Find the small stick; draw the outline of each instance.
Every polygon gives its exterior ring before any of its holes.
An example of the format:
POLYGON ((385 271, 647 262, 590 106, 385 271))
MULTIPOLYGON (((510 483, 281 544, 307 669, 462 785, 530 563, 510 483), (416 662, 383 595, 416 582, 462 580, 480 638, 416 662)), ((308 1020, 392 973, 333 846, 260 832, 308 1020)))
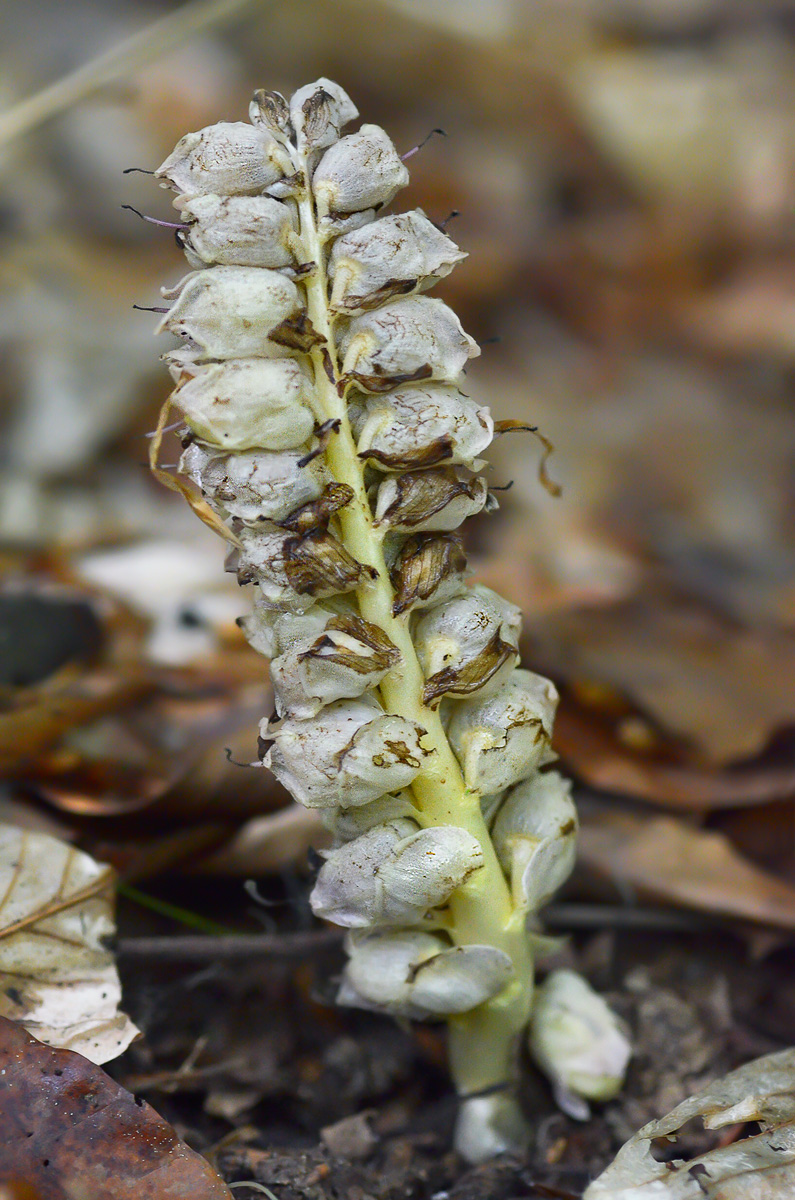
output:
POLYGON ((339 929, 321 928, 316 930, 278 935, 268 934, 240 934, 228 937, 196 934, 169 937, 147 936, 122 938, 117 941, 117 953, 122 958, 139 960, 206 960, 235 961, 252 957, 265 958, 303 958, 319 951, 334 948, 341 944, 343 933, 339 929))

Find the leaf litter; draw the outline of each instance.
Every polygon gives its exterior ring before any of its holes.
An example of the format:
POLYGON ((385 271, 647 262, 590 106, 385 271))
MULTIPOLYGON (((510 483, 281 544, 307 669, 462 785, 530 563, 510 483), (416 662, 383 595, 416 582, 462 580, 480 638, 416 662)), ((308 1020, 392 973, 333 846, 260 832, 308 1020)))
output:
POLYGON ((717 1200, 787 1200, 795 1190, 795 1048, 754 1060, 710 1084, 662 1118, 645 1124, 620 1150, 614 1162, 586 1190, 583 1200, 695 1200, 702 1195, 717 1200), (655 1144, 676 1142, 679 1131, 696 1117, 702 1117, 706 1129, 715 1130, 758 1122, 760 1132, 728 1138, 727 1143, 689 1160, 655 1156, 655 1144))
POLYGON ((182 1143, 174 1129, 141 1098, 134 1096, 87 1059, 71 1050, 50 1048, 26 1032, 21 1025, 0 1016, 0 1059, 5 1064, 0 1079, 0 1184, 27 1186, 38 1200, 227 1200, 232 1194, 206 1160, 182 1143))
POLYGON ((17 1020, 46 1043, 80 1052, 97 1064, 119 1056, 139 1032, 133 1023, 119 1009, 121 986, 112 954, 103 941, 115 932, 113 917, 115 883, 112 869, 93 860, 90 856, 50 836, 0 824, 0 1015, 17 1020))

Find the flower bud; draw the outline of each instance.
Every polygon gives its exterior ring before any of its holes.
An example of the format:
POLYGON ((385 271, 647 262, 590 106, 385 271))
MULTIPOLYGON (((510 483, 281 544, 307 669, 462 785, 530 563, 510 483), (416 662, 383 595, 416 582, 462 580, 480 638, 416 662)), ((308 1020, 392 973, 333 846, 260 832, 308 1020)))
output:
POLYGON ((399 793, 389 794, 358 808, 342 809, 323 809, 319 814, 323 825, 333 836, 337 844, 343 844, 392 820, 409 818, 416 826, 418 814, 411 801, 410 793, 404 791, 399 793))
POLYGON ((321 218, 327 214, 356 212, 386 204, 408 183, 409 175, 393 144, 382 128, 366 123, 357 132, 341 138, 328 148, 313 172, 312 187, 315 196, 318 214, 321 218))
POLYGON ((314 83, 302 87, 292 95, 289 106, 291 122, 296 134, 298 148, 303 151, 326 148, 338 141, 341 129, 360 114, 348 95, 339 85, 326 78, 321 78, 314 83))
POLYGON ((180 463, 180 470, 194 481, 210 504, 224 516, 231 516, 250 524, 267 519, 276 522, 282 521, 299 506, 317 499, 323 492, 323 475, 322 460, 316 459, 302 466, 303 452, 293 450, 274 452, 259 450, 229 454, 220 453, 195 441, 185 450, 180 463))
POLYGON ((376 525, 393 529, 447 532, 453 531, 469 516, 490 506, 490 498, 485 480, 451 468, 409 472, 386 477, 378 487, 375 499, 374 514, 376 525))
POLYGON ((421 921, 426 912, 446 902, 449 897, 484 861, 479 843, 463 829, 451 826, 419 829, 412 820, 398 819, 376 827, 335 850, 325 853, 326 860, 309 900, 315 913, 342 926, 363 928, 368 926, 409 924, 421 921))
POLYGON ((186 373, 171 399, 182 411, 190 428, 201 440, 228 450, 259 448, 277 451, 301 446, 311 437, 314 427, 314 417, 306 402, 312 396, 312 381, 306 370, 294 359, 241 358, 197 367, 192 377, 186 373))
POLYGON ((409 931, 390 932, 377 930, 347 935, 346 947, 350 956, 337 999, 340 1004, 368 1009, 419 1020, 466 1012, 498 994, 509 982, 513 969, 509 955, 491 946, 473 945, 452 947, 439 935, 409 931))
POLYGON ((262 738, 274 742, 263 761, 298 801, 311 808, 360 806, 408 785, 418 773, 427 755, 419 742, 426 731, 412 721, 385 713, 374 700, 363 699, 337 702, 324 709, 311 722, 287 718, 270 728, 265 721, 261 728, 262 738))
POLYGON ((162 186, 171 188, 187 198, 210 194, 221 196, 256 194, 285 174, 286 165, 283 150, 268 132, 243 122, 219 123, 185 135, 155 173, 155 177, 163 181, 162 186))
MULTIPOLYGON (((302 636, 292 637, 289 648, 270 664, 278 712, 305 720, 314 717, 323 706, 341 699, 356 698, 379 684, 385 675, 400 659, 400 653, 381 629, 352 612, 338 615, 315 608, 309 612, 320 615, 323 623, 302 636)), ((308 612, 303 622, 295 620, 291 625, 307 624, 308 612)))
POLYGON ((353 378, 364 390, 376 392, 387 390, 409 379, 432 379, 454 383, 468 360, 480 353, 478 346, 463 330, 455 313, 441 300, 419 296, 393 300, 375 310, 353 318, 339 338, 343 374, 353 378))
POLYGON ((510 1153, 520 1155, 526 1154, 531 1137, 529 1128, 522 1116, 514 1095, 502 1090, 491 1094, 464 1098, 460 1104, 454 1132, 454 1148, 470 1164, 481 1163, 500 1154, 510 1153))
POLYGON ((577 813, 571 794, 571 784, 556 771, 534 775, 516 785, 508 794, 498 811, 492 830, 492 840, 501 863, 510 879, 515 906, 522 911, 535 913, 546 904, 571 873, 576 860, 577 813))
POLYGON ((216 265, 240 265, 248 267, 278 268, 290 265, 294 262, 290 238, 295 236, 292 216, 287 205, 263 195, 223 197, 215 195, 205 195, 186 200, 182 208, 183 218, 192 222, 190 229, 179 236, 189 264, 196 269, 216 265))
POLYGON ((454 387, 430 384, 368 397, 355 426, 359 455, 382 469, 400 471, 433 466, 438 463, 459 464, 475 469, 483 464, 475 461, 492 441, 494 425, 488 409, 478 405, 454 387))
POLYGON ((329 260, 329 276, 332 281, 331 307, 349 314, 359 313, 381 304, 392 296, 425 289, 448 274, 467 255, 419 210, 382 218, 359 230, 347 233, 333 244, 329 260))
POLYGON ((283 275, 266 269, 237 266, 219 266, 189 274, 173 290, 163 290, 164 297, 175 300, 155 332, 166 331, 189 338, 207 358, 235 359, 268 354, 272 347, 267 337, 301 310, 301 300, 295 284, 283 275))
POLYGON ((435 606, 419 616, 414 627, 414 639, 418 657, 427 681, 424 695, 426 704, 443 695, 464 696, 475 692, 495 690, 512 669, 516 658, 521 624, 521 610, 486 587, 477 585, 444 603, 435 606))
POLYGON ((279 652, 278 628, 280 620, 285 616, 285 609, 268 601, 261 589, 257 587, 252 611, 247 615, 238 618, 237 621, 251 647, 260 654, 269 659, 275 657, 279 652))
POLYGON ((582 977, 569 970, 559 970, 551 973, 537 990, 529 1034, 530 1051, 536 1063, 553 1084, 557 1101, 563 1109, 576 1118, 586 1119, 589 1107, 579 1099, 600 1101, 612 1099, 620 1089, 631 1053, 631 1046, 619 1026, 618 1020, 605 1002, 582 977))
POLYGON ((468 787, 487 794, 497 792, 516 783, 550 759, 549 747, 558 693, 552 682, 530 671, 518 669, 511 672, 497 690, 462 701, 453 707, 447 730, 450 742, 459 760, 468 787))
POLYGON ((288 103, 282 94, 273 90, 256 89, 249 106, 249 119, 253 126, 264 130, 284 146, 293 136, 290 120, 290 112, 288 103))

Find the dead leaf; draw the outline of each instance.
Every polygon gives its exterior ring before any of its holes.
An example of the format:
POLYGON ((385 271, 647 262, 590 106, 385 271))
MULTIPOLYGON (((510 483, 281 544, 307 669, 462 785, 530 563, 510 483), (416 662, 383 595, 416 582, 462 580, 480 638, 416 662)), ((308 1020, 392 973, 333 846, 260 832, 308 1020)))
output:
POLYGON ((113 957, 102 941, 113 933, 114 871, 54 837, 2 824, 0 832, 0 1015, 17 1019, 47 1043, 77 1049, 95 1062, 105 1062, 123 1052, 138 1032, 127 1016, 117 1010, 122 992, 113 957))
POLYGON ((613 1163, 586 1189, 584 1200, 688 1200, 703 1195, 714 1200, 788 1200, 795 1192, 795 1049, 791 1048, 748 1063, 684 1101, 663 1118, 644 1125, 621 1149, 613 1163), (758 1134, 720 1146, 687 1162, 680 1160, 660 1161, 652 1154, 652 1145, 658 1138, 673 1141, 689 1120, 701 1115, 708 1130, 757 1121, 763 1129, 758 1134))
POLYGON ((174 1129, 143 1100, 134 1096, 79 1054, 43 1045, 14 1022, 0 1016, 0 1183, 17 1181, 21 1176, 41 1200, 229 1200, 232 1194, 208 1163, 180 1140, 174 1129))
MULTIPOLYGON (((639 714, 614 714, 584 703, 563 689, 555 724, 554 745, 567 767, 593 788, 687 812, 705 812, 720 808, 744 808, 795 795, 795 766, 758 761, 724 769, 697 764, 672 756, 670 745, 664 748, 669 752, 657 755, 628 743, 625 735, 629 721, 638 729, 639 714)), ((649 740, 653 739, 653 731, 649 730, 649 740)))
POLYGON ((643 818, 627 813, 601 811, 583 816, 579 840, 580 861, 600 876, 614 881, 623 889, 630 888, 645 896, 684 907, 784 929, 795 930, 795 888, 752 864, 741 855, 724 835, 692 827, 672 817, 643 818))
POLYGON ((15 691, 0 714, 0 770, 21 771, 35 761, 37 755, 53 743, 67 730, 118 709, 152 691, 152 684, 142 669, 131 666, 124 678, 100 669, 80 676, 73 666, 66 666, 49 678, 43 686, 15 691))
POLYGON ((704 604, 672 594, 655 593, 611 605, 550 614, 534 626, 534 663, 558 680, 604 686, 638 707, 660 729, 679 741, 695 760, 711 765, 741 762, 761 752, 778 729, 795 723, 795 637, 772 629, 746 629, 723 619, 704 604))

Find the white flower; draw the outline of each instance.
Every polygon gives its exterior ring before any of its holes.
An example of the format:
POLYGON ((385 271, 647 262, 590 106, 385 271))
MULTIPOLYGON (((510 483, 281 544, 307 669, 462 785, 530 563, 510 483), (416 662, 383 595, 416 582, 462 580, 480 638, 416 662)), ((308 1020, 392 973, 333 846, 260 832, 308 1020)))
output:
POLYGON ((355 133, 343 137, 328 148, 313 172, 312 185, 319 216, 339 212, 346 213, 362 211, 388 203, 400 189, 408 183, 409 175, 387 134, 378 126, 366 123, 355 133))
POLYGON ((534 913, 544 906, 570 875, 575 863, 578 822, 576 808, 571 797, 571 784, 556 771, 533 775, 515 786, 508 794, 498 811, 492 830, 492 840, 501 863, 511 879, 514 902, 521 911, 534 913))
POLYGON ((377 931, 348 934, 346 947, 350 955, 337 999, 340 1004, 376 1010, 414 1019, 424 1019, 466 1012, 498 994, 510 980, 513 969, 509 956, 492 946, 470 945, 450 948, 443 938, 434 934, 410 931, 377 931))
POLYGON ((323 493, 323 459, 315 459, 302 467, 302 452, 293 450, 274 452, 255 450, 230 454, 220 453, 195 441, 182 456, 180 470, 194 480, 210 504, 223 515, 235 517, 247 523, 269 519, 276 522, 283 520, 297 507, 317 499, 323 493))
POLYGON ((407 786, 419 772, 427 755, 420 742, 425 731, 414 722, 384 712, 374 700, 363 699, 335 702, 308 722, 286 718, 274 726, 262 722, 261 737, 274 743, 263 761, 298 801, 308 807, 324 808, 334 806, 348 807, 362 805, 407 786))
POLYGON ((256 194, 283 175, 286 164, 281 147, 267 131, 242 122, 220 122, 201 130, 184 135, 172 152, 154 174, 167 186, 180 193, 177 203, 183 198, 212 194, 223 196, 256 194))
POLYGON ((401 383, 406 376, 454 382, 469 359, 480 354, 478 346, 463 330, 456 314, 441 300, 420 296, 393 300, 372 311, 352 318, 339 340, 343 373, 354 377, 365 391, 381 391, 401 383))
POLYGON ((517 782, 551 759, 549 747, 558 694, 553 682, 523 668, 512 671, 496 691, 461 701, 452 707, 447 731, 450 742, 461 764, 467 786, 484 793, 497 792, 517 782))
POLYGON ((582 977, 569 970, 559 970, 551 973, 537 990, 529 1034, 530 1051, 536 1063, 553 1084, 558 1102, 572 1115, 583 1118, 588 1114, 587 1104, 577 1106, 576 1097, 599 1101, 611 1099, 620 1089, 631 1053, 631 1045, 621 1030, 617 1019, 604 1001, 582 977))
POLYGON ((315 913, 342 926, 364 928, 369 926, 409 924, 421 921, 427 911, 445 903, 449 897, 484 862, 480 845, 472 835, 454 825, 420 829, 410 819, 395 819, 370 830, 338 849, 325 852, 326 860, 309 900, 315 913))
POLYGON ((293 359, 235 358, 227 362, 210 363, 194 369, 194 374, 184 373, 172 400, 182 411, 191 430, 204 441, 228 450, 245 450, 257 447, 273 450, 282 450, 304 445, 314 429, 314 417, 307 403, 312 394, 312 380, 306 369, 293 359))
POLYGON ((175 301, 158 326, 156 332, 167 331, 190 339, 207 358, 235 359, 272 354, 270 334, 301 310, 302 301, 295 283, 277 272, 260 268, 237 266, 218 266, 189 274, 173 289, 163 289, 164 296, 175 301))
POLYGON ((413 632, 418 657, 427 681, 426 701, 442 695, 454 696, 495 690, 512 669, 516 657, 521 624, 521 610, 488 588, 477 585, 444 603, 435 605, 418 616, 413 632))
POLYGON ((381 218, 358 230, 347 233, 333 244, 329 259, 329 276, 332 281, 331 307, 351 314, 364 311, 382 303, 393 295, 425 289, 448 274, 466 255, 419 210, 381 218))
POLYGON ((300 150, 325 148, 338 141, 341 129, 360 114, 348 95, 340 86, 327 78, 322 77, 314 83, 302 87, 291 96, 289 108, 291 122, 297 136, 297 145, 300 150))
POLYGON ((483 464, 475 460, 492 441, 494 425, 489 411, 464 395, 455 387, 428 383, 368 397, 355 425, 359 454, 382 469, 401 471, 415 467, 429 467, 439 463, 464 465, 475 470, 483 464))
POLYGON ((250 267, 279 268, 294 263, 292 248, 295 236, 292 216, 287 205, 267 196, 232 196, 204 195, 184 201, 182 211, 183 219, 191 222, 190 230, 179 235, 189 264, 195 268, 216 265, 241 265, 250 267))
POLYGON ((278 713, 306 720, 315 716, 323 706, 341 699, 357 697, 377 686, 389 670, 400 661, 400 654, 384 632, 352 611, 337 614, 317 608, 291 622, 297 636, 290 636, 287 648, 270 663, 278 713), (317 617, 310 628, 309 617, 317 617))

